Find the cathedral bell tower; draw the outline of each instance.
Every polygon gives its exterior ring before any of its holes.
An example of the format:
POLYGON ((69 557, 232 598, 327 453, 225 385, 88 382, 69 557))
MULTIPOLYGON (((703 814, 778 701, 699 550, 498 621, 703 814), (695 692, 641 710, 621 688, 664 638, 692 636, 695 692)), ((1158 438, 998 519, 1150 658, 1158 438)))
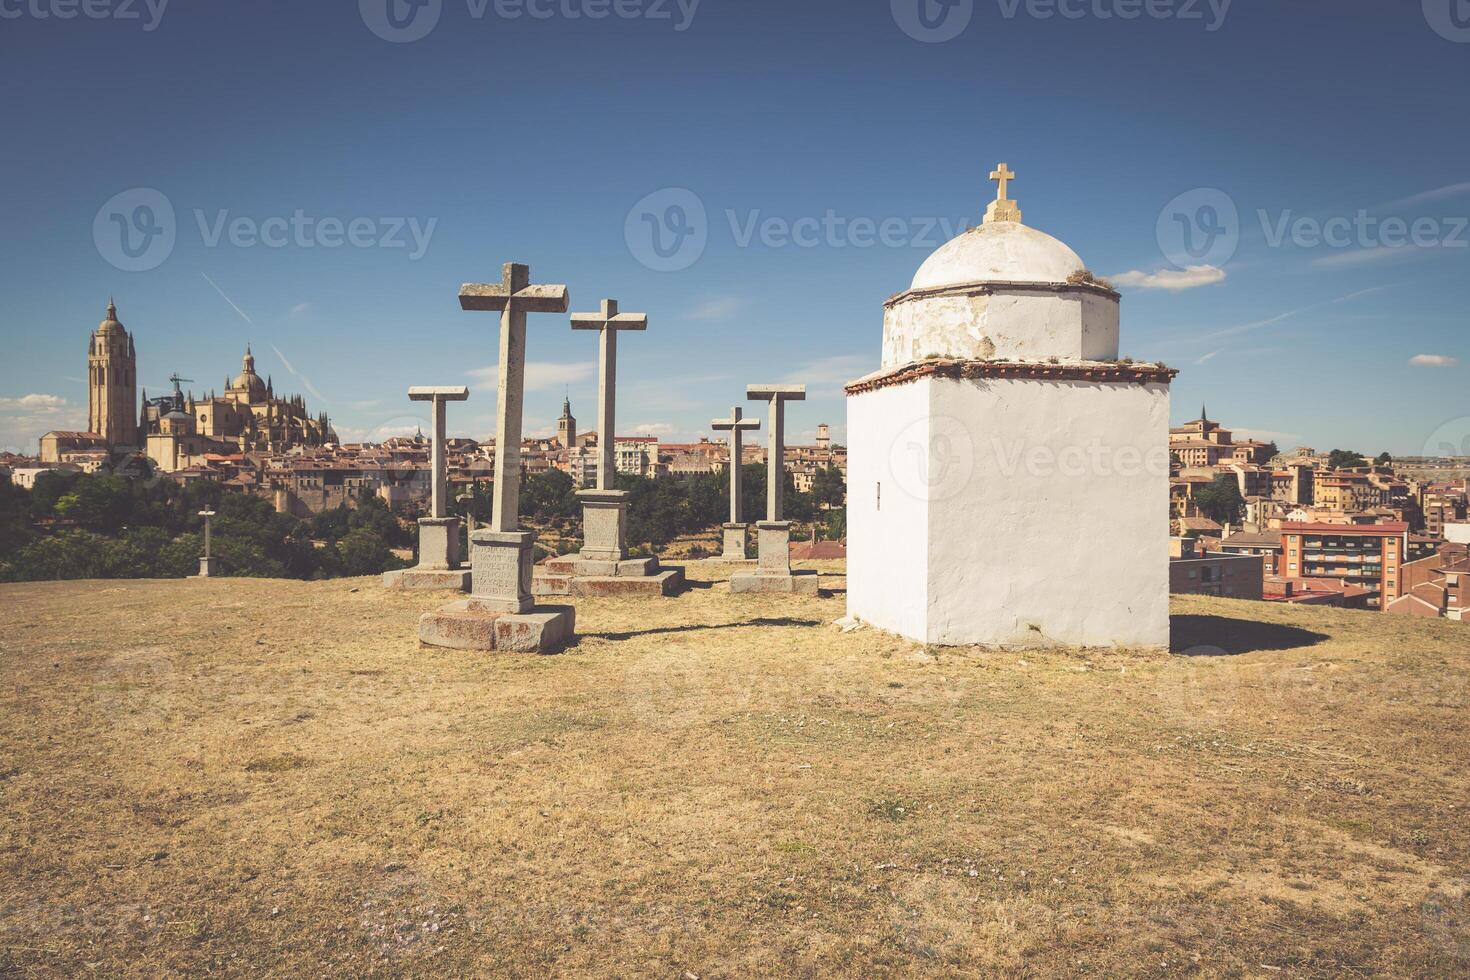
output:
POLYGON ((563 413, 558 420, 558 440, 565 449, 574 449, 577 436, 577 421, 571 414, 569 396, 564 399, 563 413))
POLYGON ((136 357, 133 340, 118 319, 115 304, 110 301, 106 316, 90 340, 88 362, 89 408, 89 431, 100 435, 109 447, 138 448, 136 357))

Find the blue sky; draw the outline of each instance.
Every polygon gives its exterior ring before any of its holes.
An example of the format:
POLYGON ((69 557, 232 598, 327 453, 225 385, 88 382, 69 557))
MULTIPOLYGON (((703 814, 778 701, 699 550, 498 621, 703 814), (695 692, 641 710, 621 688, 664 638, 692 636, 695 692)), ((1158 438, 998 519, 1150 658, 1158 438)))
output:
MULTIPOLYGON (((408 385, 469 383, 472 401, 450 413, 452 431, 482 437, 493 431, 495 318, 458 310, 459 283, 498 278, 502 261, 530 262, 536 281, 568 283, 575 311, 611 296, 650 317, 650 330, 621 342, 619 429, 692 440, 758 381, 806 381, 813 392, 788 418, 798 440, 825 420, 844 432, 841 383, 878 366, 882 300, 905 287, 923 258, 994 196, 988 172, 1005 159, 1027 223, 1069 242, 1095 271, 1124 283, 1123 353, 1176 365, 1175 422, 1199 412, 1288 444, 1418 453, 1428 441, 1470 439, 1466 289, 1470 264, 1470 1, 1446 0, 950 0, 860 0, 433 0, 360 3, 0 0, 4 222, 0 270, 0 446, 32 450, 41 430, 85 426, 84 348, 112 293, 137 343, 142 384, 160 394, 175 370, 206 390, 236 372, 247 340, 279 391, 300 391, 350 439, 391 434, 420 421, 408 385)), ((566 388, 584 428, 593 426, 595 338, 548 314, 530 322, 527 432, 551 431, 566 388)))

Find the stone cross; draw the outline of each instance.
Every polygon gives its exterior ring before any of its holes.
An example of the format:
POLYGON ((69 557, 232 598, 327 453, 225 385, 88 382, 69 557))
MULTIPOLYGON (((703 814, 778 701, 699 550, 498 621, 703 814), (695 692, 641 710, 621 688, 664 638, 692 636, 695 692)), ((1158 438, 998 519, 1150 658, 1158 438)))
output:
POLYGON ((1008 200, 1008 183, 1017 176, 1014 172, 1010 171, 1006 163, 1001 162, 997 170, 991 172, 990 179, 998 181, 999 185, 997 200, 1002 201, 1008 200))
POLYGON ((744 419, 742 408, 736 406, 731 408, 731 416, 727 419, 716 419, 711 422, 712 429, 719 431, 729 431, 730 457, 730 524, 738 524, 741 520, 741 468, 743 457, 743 432, 758 430, 761 424, 759 419, 744 419))
POLYGON ((433 406, 431 460, 431 497, 430 518, 441 519, 448 517, 446 487, 447 483, 446 460, 446 406, 449 401, 466 401, 470 395, 467 387, 437 387, 418 386, 409 388, 408 395, 411 401, 431 401, 433 406))
POLYGON ((198 513, 204 520, 204 553, 199 560, 199 578, 213 577, 217 570, 217 560, 212 557, 212 527, 211 520, 217 513, 207 508, 198 513))
POLYGON ((505 263, 502 282, 497 284, 465 284, 460 291, 461 309, 467 311, 498 311, 501 315, 499 342, 499 402, 497 419, 493 506, 490 529, 497 532, 515 532, 518 528, 520 461, 524 385, 526 321, 528 313, 566 313, 569 301, 566 285, 531 285, 529 266, 516 263, 505 263))
POLYGON ((466 527, 468 532, 472 533, 476 530, 475 497, 474 492, 468 492, 455 497, 456 501, 461 505, 465 512, 466 520, 466 527))
POLYGON ((784 496, 784 405, 787 400, 800 401, 805 399, 806 389, 804 385, 752 385, 747 388, 747 400, 767 400, 770 404, 769 410, 767 496, 767 522, 778 522, 782 520, 784 496))
POLYGON ((647 316, 640 313, 619 313, 617 300, 603 299, 600 313, 575 313, 570 317, 573 330, 597 330, 600 334, 598 421, 598 447, 599 453, 596 490, 609 490, 614 488, 616 468, 615 441, 615 401, 617 333, 622 330, 647 330, 647 316))
POLYGON ((991 172, 990 178, 999 183, 997 199, 988 206, 984 219, 985 223, 1000 221, 1021 223, 1022 214, 1016 202, 1010 199, 1008 187, 1010 181, 1018 176, 1009 169, 1006 163, 1002 162, 996 170, 991 172))

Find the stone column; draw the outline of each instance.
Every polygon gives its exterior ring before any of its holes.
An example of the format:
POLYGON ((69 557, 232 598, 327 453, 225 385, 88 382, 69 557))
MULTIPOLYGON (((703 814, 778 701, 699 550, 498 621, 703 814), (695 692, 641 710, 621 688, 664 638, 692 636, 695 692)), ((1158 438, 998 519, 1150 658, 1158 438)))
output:
POLYGON ((805 400, 805 385, 755 385, 747 387, 747 398, 751 400, 765 400, 769 402, 769 420, 767 462, 767 519, 757 524, 758 559, 756 574, 791 576, 789 552, 790 523, 784 520, 784 405, 786 401, 805 400))
POLYGON ((467 400, 469 393, 467 387, 434 387, 421 386, 409 388, 409 399, 415 401, 428 401, 432 403, 431 487, 430 514, 419 521, 419 555, 418 568, 425 570, 454 570, 460 567, 459 536, 460 518, 448 515, 447 501, 446 434, 446 411, 448 402, 467 400))
POLYGON ((582 560, 592 562, 621 562, 626 558, 627 492, 615 490, 616 466, 616 383, 617 333, 622 330, 647 330, 647 316, 640 313, 619 313, 617 300, 603 299, 600 313, 573 313, 571 323, 573 330, 597 330, 599 335, 598 461, 595 489, 578 491, 584 510, 582 560))
POLYGON ((198 513, 204 520, 204 555, 200 557, 199 577, 203 578, 216 576, 218 570, 217 561, 212 555, 212 519, 217 513, 207 509, 198 513))
POLYGON ((468 311, 494 311, 500 313, 499 352, 499 385, 492 516, 489 526, 478 530, 471 536, 472 596, 479 609, 522 614, 534 607, 531 591, 534 533, 520 531, 518 518, 525 354, 525 335, 528 313, 565 313, 569 306, 566 285, 531 285, 528 265, 505 263, 501 284, 465 284, 460 292, 461 309, 468 311))

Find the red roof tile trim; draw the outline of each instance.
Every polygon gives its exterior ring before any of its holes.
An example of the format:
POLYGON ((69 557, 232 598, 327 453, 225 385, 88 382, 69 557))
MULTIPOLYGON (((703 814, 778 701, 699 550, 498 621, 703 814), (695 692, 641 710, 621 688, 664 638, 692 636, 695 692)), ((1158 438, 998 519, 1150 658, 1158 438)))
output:
POLYGON ((859 380, 844 387, 846 394, 852 395, 912 382, 927 377, 933 377, 958 380, 1007 379, 1125 383, 1170 383, 1178 374, 1177 370, 1160 365, 1111 363, 1052 364, 1048 363, 935 360, 907 365, 879 375, 859 380))

